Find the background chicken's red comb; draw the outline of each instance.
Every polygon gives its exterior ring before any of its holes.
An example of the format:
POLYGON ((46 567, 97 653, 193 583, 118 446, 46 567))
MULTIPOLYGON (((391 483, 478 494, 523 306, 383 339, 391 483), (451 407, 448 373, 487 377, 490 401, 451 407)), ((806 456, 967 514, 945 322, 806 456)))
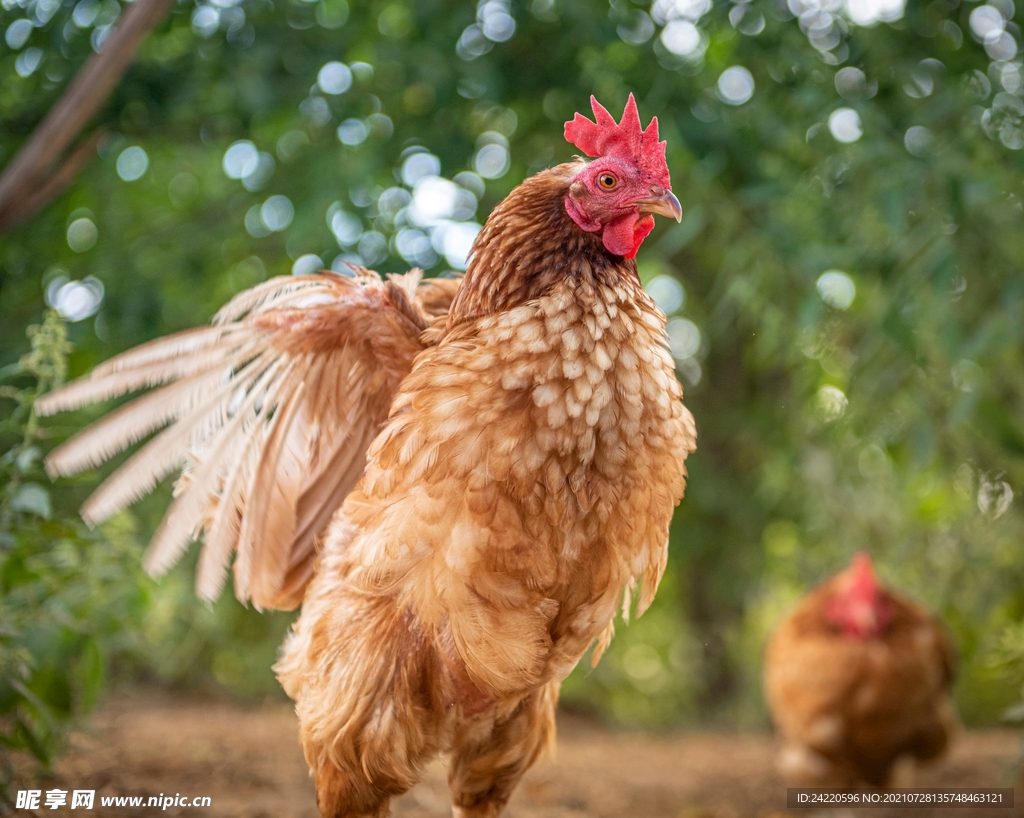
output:
POLYGON ((852 557, 850 569, 852 578, 851 583, 852 587, 865 591, 873 590, 879 587, 878 581, 870 555, 865 551, 859 551, 852 557))
POLYGON ((612 156, 633 162, 649 178, 667 189, 670 185, 669 173, 665 158, 666 142, 658 140, 658 119, 654 117, 646 129, 642 129, 634 96, 630 93, 621 121, 617 124, 612 115, 591 95, 591 103, 596 122, 589 119, 577 112, 572 120, 565 123, 564 133, 566 140, 591 157, 612 156))

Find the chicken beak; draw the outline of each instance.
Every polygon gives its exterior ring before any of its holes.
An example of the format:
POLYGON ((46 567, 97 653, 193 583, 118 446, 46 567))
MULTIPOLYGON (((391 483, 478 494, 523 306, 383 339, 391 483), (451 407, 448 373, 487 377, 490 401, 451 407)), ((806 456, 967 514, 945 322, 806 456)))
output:
POLYGON ((643 214, 656 214, 672 218, 679 222, 682 218, 682 209, 678 198, 669 190, 652 189, 652 196, 637 200, 636 203, 639 207, 639 212, 643 214))

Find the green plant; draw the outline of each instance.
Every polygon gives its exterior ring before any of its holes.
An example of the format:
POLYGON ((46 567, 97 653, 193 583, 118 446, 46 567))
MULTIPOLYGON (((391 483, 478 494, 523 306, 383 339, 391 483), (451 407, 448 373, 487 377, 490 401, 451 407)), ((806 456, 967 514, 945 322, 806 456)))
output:
POLYGON ((105 658, 133 640, 132 622, 138 621, 145 594, 137 568, 138 555, 130 540, 105 537, 75 519, 58 520, 41 465, 41 443, 45 435, 32 409, 35 398, 63 380, 69 346, 63 321, 51 310, 42 323, 28 329, 32 350, 1 372, 0 400, 13 409, 0 423, 0 600, 0 805, 10 782, 13 753, 26 755, 45 767, 59 750, 68 726, 94 706, 104 678, 105 658))

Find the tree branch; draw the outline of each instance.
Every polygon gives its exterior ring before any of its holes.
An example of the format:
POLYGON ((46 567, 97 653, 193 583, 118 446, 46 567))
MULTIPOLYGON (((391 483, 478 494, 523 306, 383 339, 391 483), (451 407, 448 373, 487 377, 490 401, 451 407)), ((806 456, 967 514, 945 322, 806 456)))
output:
POLYGON ((63 94, 0 176, 0 232, 5 232, 34 214, 65 187, 85 162, 81 147, 57 173, 54 179, 47 178, 63 153, 97 112, 124 74, 149 31, 168 13, 176 0, 135 0, 127 8, 99 52, 92 54, 63 94))
POLYGON ((51 174, 41 185, 17 198, 18 207, 15 211, 0 210, 0 233, 9 231, 43 207, 50 201, 58 196, 73 181, 77 174, 92 157, 105 130, 101 128, 96 130, 81 143, 55 173, 51 174))

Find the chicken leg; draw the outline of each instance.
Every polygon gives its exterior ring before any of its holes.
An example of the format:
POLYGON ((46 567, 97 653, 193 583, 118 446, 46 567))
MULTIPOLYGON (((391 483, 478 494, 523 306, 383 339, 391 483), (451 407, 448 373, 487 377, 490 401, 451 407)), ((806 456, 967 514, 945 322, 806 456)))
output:
POLYGON ((453 804, 453 818, 495 818, 500 815, 522 776, 545 748, 553 744, 555 733, 555 711, 560 684, 552 682, 531 693, 506 719, 468 724, 458 733, 452 754, 448 778, 453 804))

